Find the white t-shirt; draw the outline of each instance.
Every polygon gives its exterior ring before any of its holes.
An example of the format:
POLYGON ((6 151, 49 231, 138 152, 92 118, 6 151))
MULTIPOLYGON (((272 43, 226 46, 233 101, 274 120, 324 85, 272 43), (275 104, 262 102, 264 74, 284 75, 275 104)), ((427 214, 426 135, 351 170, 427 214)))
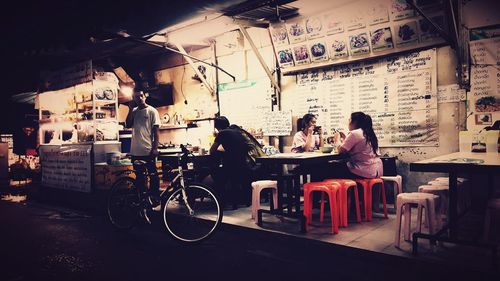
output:
MULTIPOLYGON (((298 153, 305 152, 304 146, 305 146, 307 138, 307 136, 303 131, 299 131, 294 135, 291 152, 298 153)), ((309 150, 309 151, 313 151, 314 149, 318 149, 320 144, 320 140, 319 135, 315 134, 313 135, 314 143, 314 147, 309 150)))
POLYGON ((133 156, 146 156, 150 155, 152 147, 153 141, 153 126, 160 126, 160 117, 158 111, 153 107, 147 105, 145 109, 140 109, 137 107, 133 109, 134 115, 133 129, 132 134, 131 149, 130 154, 133 156))

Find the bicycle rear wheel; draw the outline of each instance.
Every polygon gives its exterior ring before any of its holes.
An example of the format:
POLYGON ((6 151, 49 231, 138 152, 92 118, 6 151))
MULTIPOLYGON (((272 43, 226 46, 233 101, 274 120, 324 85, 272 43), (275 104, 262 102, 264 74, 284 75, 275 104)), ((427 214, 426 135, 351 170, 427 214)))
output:
POLYGON ((113 185, 108 196, 107 208, 108 216, 114 227, 125 230, 133 227, 136 223, 139 217, 140 203, 140 195, 135 183, 134 179, 127 177, 118 179, 113 185))
POLYGON ((183 197, 182 189, 175 190, 168 198, 165 204, 164 211, 164 222, 167 229, 173 237, 183 242, 200 242, 210 237, 220 224, 223 216, 223 213, 220 204, 213 191, 206 187, 200 184, 192 184, 185 188, 187 200, 183 197))

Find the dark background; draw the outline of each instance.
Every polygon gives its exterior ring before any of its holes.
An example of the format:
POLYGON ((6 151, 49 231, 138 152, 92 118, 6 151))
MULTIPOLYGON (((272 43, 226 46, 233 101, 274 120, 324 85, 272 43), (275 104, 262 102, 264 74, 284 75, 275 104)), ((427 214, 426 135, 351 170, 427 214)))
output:
POLYGON ((76 50, 82 50, 94 44, 113 37, 116 31, 123 30, 135 36, 144 36, 180 22, 205 11, 219 10, 232 5, 243 2, 242 0, 211 0, 207 1, 197 0, 170 1, 150 0, 135 1, 61 0, 48 0, 46 1, 10 1, 0 11, 0 54, 1 70, 0 77, 1 81, 0 100, 0 133, 10 132, 26 123, 31 123, 29 114, 36 113, 31 105, 27 106, 14 104, 9 100, 12 95, 30 91, 36 91, 38 87, 40 70, 47 69, 51 70, 60 68, 71 63, 71 59, 82 61, 82 56, 77 58, 72 55, 76 50))

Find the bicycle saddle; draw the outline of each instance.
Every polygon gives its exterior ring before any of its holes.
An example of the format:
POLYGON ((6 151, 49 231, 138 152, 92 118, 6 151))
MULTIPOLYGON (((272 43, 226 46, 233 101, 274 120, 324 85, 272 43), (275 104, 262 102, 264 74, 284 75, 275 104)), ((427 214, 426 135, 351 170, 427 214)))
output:
POLYGON ((134 165, 143 165, 147 163, 146 161, 142 160, 135 160, 134 163, 134 165))

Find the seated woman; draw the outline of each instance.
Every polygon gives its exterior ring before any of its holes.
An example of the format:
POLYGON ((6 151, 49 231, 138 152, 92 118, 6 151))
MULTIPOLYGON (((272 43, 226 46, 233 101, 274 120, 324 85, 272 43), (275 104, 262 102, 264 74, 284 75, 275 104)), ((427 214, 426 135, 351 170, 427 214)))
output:
POLYGON ((347 153, 349 157, 347 162, 337 162, 330 171, 328 177, 335 178, 375 178, 383 175, 383 169, 382 162, 378 154, 378 140, 373 130, 371 117, 363 112, 353 112, 349 121, 349 132, 347 137, 342 133, 337 132, 334 136, 335 144, 339 153, 347 153))
MULTIPOLYGON (((311 152, 318 149, 323 146, 322 129, 316 126, 317 119, 315 115, 311 114, 305 114, 302 118, 298 120, 298 132, 294 135, 292 147, 291 152, 296 153, 311 152)), ((315 176, 322 174, 317 172, 321 169, 315 165, 300 165, 302 166, 289 165, 288 169, 294 174, 300 175, 303 177, 303 181, 306 182, 309 174, 313 181, 318 178, 315 176)))
POLYGON ((308 152, 318 149, 323 146, 322 130, 321 127, 316 127, 316 123, 317 119, 315 115, 311 114, 305 114, 302 119, 300 123, 300 127, 298 132, 294 135, 292 147, 291 151, 295 153, 308 152))

